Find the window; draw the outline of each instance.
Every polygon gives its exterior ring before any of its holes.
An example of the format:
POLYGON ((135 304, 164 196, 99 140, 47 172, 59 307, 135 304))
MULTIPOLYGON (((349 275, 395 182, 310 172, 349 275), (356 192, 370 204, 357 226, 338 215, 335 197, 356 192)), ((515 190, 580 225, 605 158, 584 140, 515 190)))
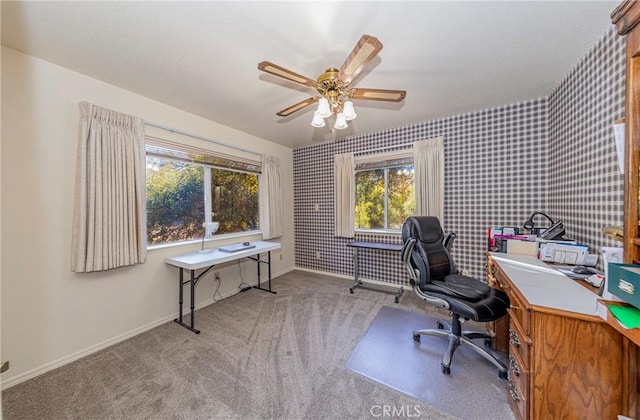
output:
POLYGON ((415 213, 414 170, 412 152, 398 151, 379 155, 356 157, 355 182, 356 193, 355 206, 355 229, 360 230, 379 230, 396 231, 401 229, 404 220, 415 213))
POLYGON ((259 229, 258 179, 261 163, 191 147, 148 138, 146 147, 147 177, 146 185, 147 207, 147 245, 156 245, 182 242, 202 238, 204 222, 215 221, 220 223, 215 235, 228 234, 255 230, 259 229))

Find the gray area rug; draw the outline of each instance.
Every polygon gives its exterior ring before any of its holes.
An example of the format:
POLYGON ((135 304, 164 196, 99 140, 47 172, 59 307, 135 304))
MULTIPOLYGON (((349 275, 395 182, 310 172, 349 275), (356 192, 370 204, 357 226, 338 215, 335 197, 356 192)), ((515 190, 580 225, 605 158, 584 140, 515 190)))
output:
POLYGON ((450 376, 442 373, 440 364, 448 343, 444 338, 431 336, 421 336, 421 343, 415 343, 412 337, 412 330, 436 327, 436 319, 426 315, 392 307, 382 306, 366 333, 346 363, 347 368, 387 386, 421 400, 432 406, 464 419, 514 419, 513 413, 508 405, 505 380, 499 378, 497 368, 469 349, 461 346, 457 348, 453 358, 450 376))

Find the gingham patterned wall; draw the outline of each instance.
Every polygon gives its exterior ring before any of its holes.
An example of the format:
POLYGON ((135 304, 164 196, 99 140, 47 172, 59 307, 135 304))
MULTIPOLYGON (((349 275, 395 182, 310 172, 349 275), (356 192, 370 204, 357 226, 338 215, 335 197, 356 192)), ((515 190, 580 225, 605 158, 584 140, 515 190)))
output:
POLYGON ((549 117, 549 171, 549 215, 564 222, 569 236, 589 246, 597 252, 604 246, 621 246, 621 242, 616 242, 601 233, 601 229, 606 226, 623 224, 624 179, 619 169, 613 134, 613 120, 624 117, 625 83, 625 39, 617 35, 613 27, 602 40, 590 50, 548 97, 549 117))
MULTIPOLYGON (((346 139, 342 141, 295 149, 293 154, 294 174, 295 259, 297 267, 345 275, 353 275, 352 252, 347 245, 351 240, 334 237, 333 206, 333 158, 334 154, 397 145, 440 136, 444 137, 445 167, 444 229, 458 233, 453 252, 459 267, 473 276, 485 279, 486 230, 493 226, 520 226, 533 211, 543 211, 566 222, 569 234, 594 246, 604 242, 598 233, 603 217, 607 224, 620 224, 622 219, 622 177, 616 173, 611 122, 623 114, 624 78, 624 41, 616 37, 612 29, 585 57, 550 96, 523 102, 346 139), (600 160, 584 162, 576 156, 598 156, 600 160), (589 212, 577 211, 578 205, 590 208, 589 212), (574 78, 591 78, 595 81, 581 81, 574 78), (581 204, 566 199, 569 194, 581 204), (605 64, 594 63, 605 57, 605 64), (597 127, 598 134, 590 133, 597 127)), ((361 250, 360 255, 360 277, 407 286, 407 276, 396 252, 361 250)), ((356 239, 395 243, 401 243, 400 236, 388 235, 373 236, 356 234, 356 239)))

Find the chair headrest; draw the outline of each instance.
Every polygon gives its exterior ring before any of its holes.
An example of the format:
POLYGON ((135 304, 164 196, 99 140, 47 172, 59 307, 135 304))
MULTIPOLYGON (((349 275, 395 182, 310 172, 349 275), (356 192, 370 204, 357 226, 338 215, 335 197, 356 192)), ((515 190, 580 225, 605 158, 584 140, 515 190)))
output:
POLYGON ((424 243, 442 243, 444 238, 444 234, 438 218, 433 216, 414 216, 406 219, 402 227, 402 234, 403 242, 407 242, 409 239, 413 238, 424 243))

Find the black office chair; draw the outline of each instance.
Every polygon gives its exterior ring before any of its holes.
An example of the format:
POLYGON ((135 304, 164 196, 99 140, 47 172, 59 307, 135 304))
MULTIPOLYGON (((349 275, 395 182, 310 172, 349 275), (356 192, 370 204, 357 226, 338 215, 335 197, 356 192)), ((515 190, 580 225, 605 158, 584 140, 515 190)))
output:
POLYGON ((459 345, 467 346, 497 367, 501 378, 507 378, 507 367, 493 355, 472 340, 483 338, 485 345, 491 345, 493 337, 487 333, 462 331, 461 320, 471 320, 479 322, 488 322, 496 320, 505 315, 509 306, 509 297, 503 292, 493 288, 479 280, 457 273, 454 261, 449 252, 454 236, 445 237, 438 218, 429 216, 407 217, 402 228, 403 243, 402 259, 409 273, 414 292, 423 300, 430 304, 449 310, 452 314, 451 326, 440 320, 437 324, 438 329, 426 329, 413 331, 413 340, 420 342, 420 335, 431 335, 449 338, 449 344, 442 361, 442 372, 450 375, 450 366, 454 352, 459 345))

